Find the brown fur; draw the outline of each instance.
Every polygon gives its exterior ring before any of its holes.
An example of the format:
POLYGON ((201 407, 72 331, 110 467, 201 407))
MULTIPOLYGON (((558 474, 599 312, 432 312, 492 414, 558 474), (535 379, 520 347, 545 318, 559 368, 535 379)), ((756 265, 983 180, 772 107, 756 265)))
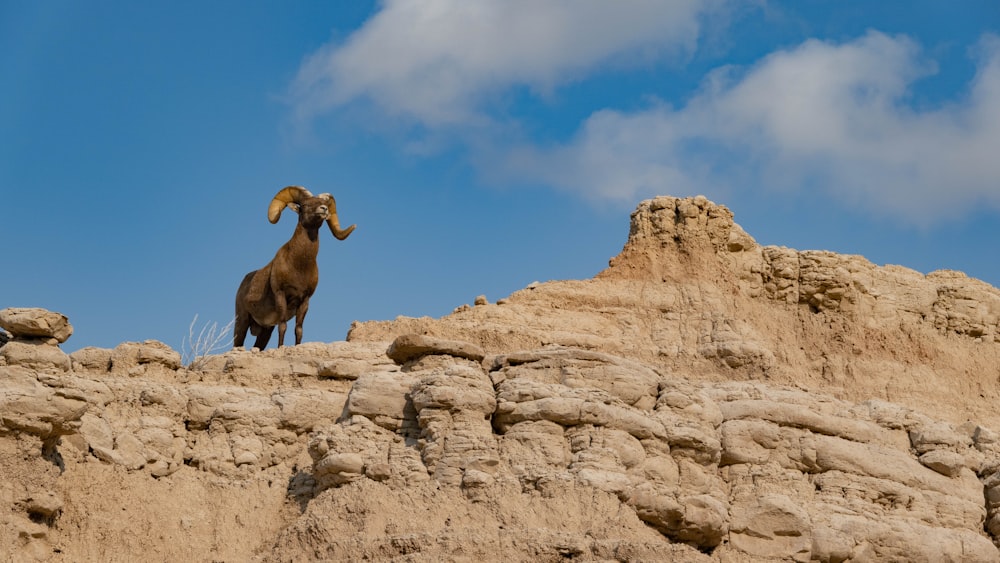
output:
POLYGON ((282 190, 274 199, 269 210, 269 219, 276 223, 284 206, 288 206, 299 214, 297 225, 291 239, 282 246, 267 265, 246 275, 237 290, 235 307, 234 348, 243 346, 247 331, 257 337, 254 347, 262 350, 266 347, 275 326, 278 326, 278 347, 283 346, 287 321, 295 317, 295 344, 301 344, 304 319, 308 311, 309 300, 317 287, 319 276, 316 260, 319 248, 319 228, 326 221, 333 235, 342 241, 354 230, 355 224, 341 231, 336 213, 336 204, 332 196, 323 193, 315 197, 305 189, 293 186, 282 190))

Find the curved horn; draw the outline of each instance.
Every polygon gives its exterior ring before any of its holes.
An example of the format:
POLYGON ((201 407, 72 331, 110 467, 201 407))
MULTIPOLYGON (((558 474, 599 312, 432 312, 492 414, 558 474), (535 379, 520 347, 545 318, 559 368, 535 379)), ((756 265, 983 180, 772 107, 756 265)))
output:
POLYGON ((345 229, 341 229, 340 226, 336 208, 336 203, 334 197, 328 193, 323 193, 316 197, 328 198, 329 204, 329 215, 327 221, 328 226, 332 234, 339 240, 344 240, 353 232, 356 227, 356 223, 351 225, 345 229))
POLYGON ((281 190, 275 195, 270 204, 268 210, 268 219, 272 224, 277 223, 284 208, 291 203, 297 203, 304 199, 312 196, 311 192, 300 186, 288 186, 281 190))

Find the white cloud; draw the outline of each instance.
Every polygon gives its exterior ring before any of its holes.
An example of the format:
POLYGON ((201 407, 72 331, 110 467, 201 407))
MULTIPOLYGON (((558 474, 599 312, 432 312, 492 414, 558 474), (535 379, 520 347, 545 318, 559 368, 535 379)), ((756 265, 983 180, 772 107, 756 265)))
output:
POLYGON ((300 69, 290 91, 297 116, 307 119, 360 99, 374 103, 381 113, 408 118, 428 127, 464 125, 486 121, 483 104, 512 87, 527 87, 542 94, 593 69, 596 65, 628 59, 651 59, 670 52, 691 53, 699 35, 699 16, 720 7, 724 0, 385 0, 379 12, 341 44, 330 44, 309 57, 300 69))
POLYGON ((667 56, 690 55, 697 46, 705 17, 725 15, 738 3, 731 0, 618 0, 385 0, 377 13, 353 34, 314 53, 301 67, 289 93, 297 116, 306 121, 332 110, 360 102, 371 104, 378 115, 400 118, 423 127, 422 142, 432 147, 454 137, 467 144, 478 166, 490 176, 558 187, 593 199, 629 202, 658 193, 713 195, 740 189, 821 190, 848 203, 922 225, 960 216, 977 205, 1000 206, 1000 38, 986 35, 975 49, 979 70, 966 91, 936 108, 912 103, 913 84, 936 73, 935 63, 926 59, 912 39, 875 32, 845 43, 810 40, 794 48, 774 52, 748 68, 722 67, 706 76, 702 88, 681 106, 658 103, 642 111, 626 112, 608 108, 593 112, 566 144, 544 147, 529 144, 503 149, 509 131, 497 127, 503 96, 520 87, 542 95, 613 65, 643 64, 667 56))
POLYGON ((711 193, 714 187, 770 186, 789 190, 819 188, 849 203, 894 213, 904 220, 924 224, 958 216, 979 204, 1000 207, 1000 39, 988 35, 978 45, 978 71, 966 95, 938 108, 914 109, 907 99, 913 82, 935 71, 934 65, 921 60, 918 47, 909 39, 871 32, 853 42, 838 44, 811 40, 791 50, 774 52, 740 75, 737 69, 721 68, 706 80, 703 89, 681 109, 659 106, 633 113, 604 110, 593 113, 567 145, 549 148, 525 146, 512 151, 504 164, 519 177, 539 180, 593 197, 632 200, 657 193, 711 193))

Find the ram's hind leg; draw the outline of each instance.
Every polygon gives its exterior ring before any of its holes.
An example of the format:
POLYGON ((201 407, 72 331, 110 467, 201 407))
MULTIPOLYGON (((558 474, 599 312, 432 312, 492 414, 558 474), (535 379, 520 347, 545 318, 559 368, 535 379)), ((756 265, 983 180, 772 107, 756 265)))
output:
POLYGON ((268 343, 274 329, 274 326, 268 326, 266 327, 258 325, 258 330, 254 331, 257 336, 254 347, 260 350, 264 350, 268 343))
POLYGON ((234 348, 238 348, 243 347, 246 338, 247 332, 250 329, 251 321, 248 314, 241 316, 237 316, 234 326, 233 341, 234 348))
POLYGON ((234 316, 233 343, 235 348, 243 347, 248 329, 255 335, 257 330, 253 330, 253 325, 256 324, 249 310, 250 303, 248 297, 250 291, 254 289, 252 286, 254 278, 257 276, 257 271, 247 273, 241 282, 236 294, 234 316))

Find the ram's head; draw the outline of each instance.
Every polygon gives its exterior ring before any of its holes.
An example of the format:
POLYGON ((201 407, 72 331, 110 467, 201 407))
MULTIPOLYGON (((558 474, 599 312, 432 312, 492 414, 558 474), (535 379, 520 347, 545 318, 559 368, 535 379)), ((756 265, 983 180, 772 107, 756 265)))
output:
POLYGON ((332 234, 339 240, 345 240, 357 226, 353 224, 345 229, 340 228, 334 197, 328 193, 323 193, 315 196, 303 187, 297 186, 288 186, 277 193, 270 204, 268 210, 268 219, 272 224, 277 223, 283 210, 288 207, 300 215, 300 221, 307 225, 314 221, 326 221, 332 234))

